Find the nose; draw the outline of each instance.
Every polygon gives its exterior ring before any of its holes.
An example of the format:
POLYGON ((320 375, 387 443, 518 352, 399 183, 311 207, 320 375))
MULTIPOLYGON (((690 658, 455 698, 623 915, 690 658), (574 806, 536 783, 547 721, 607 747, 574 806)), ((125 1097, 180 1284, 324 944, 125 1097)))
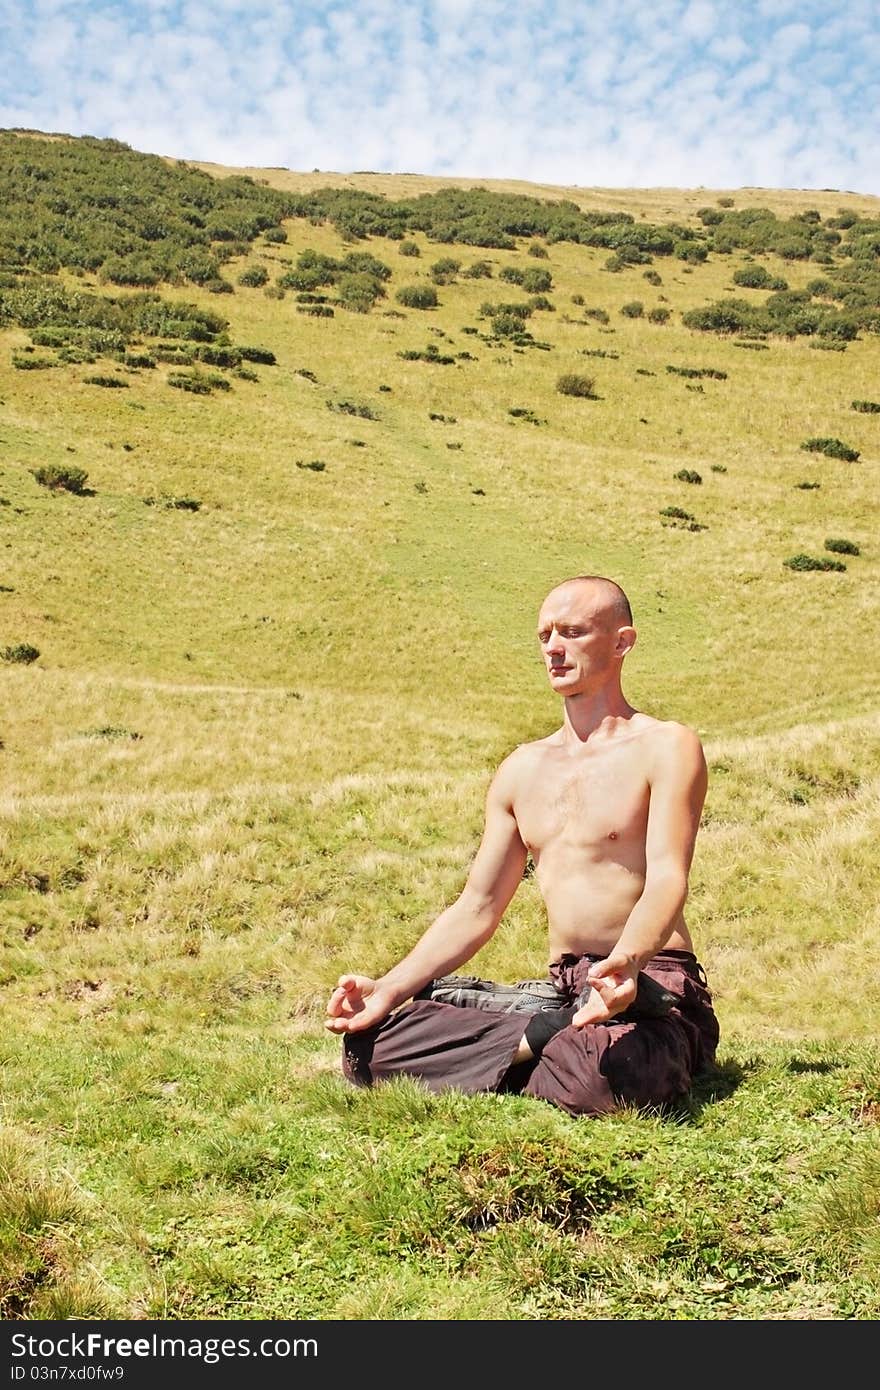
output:
POLYGON ((545 651, 548 656, 555 654, 564 653, 564 646, 560 634, 554 626, 551 630, 544 644, 545 651))

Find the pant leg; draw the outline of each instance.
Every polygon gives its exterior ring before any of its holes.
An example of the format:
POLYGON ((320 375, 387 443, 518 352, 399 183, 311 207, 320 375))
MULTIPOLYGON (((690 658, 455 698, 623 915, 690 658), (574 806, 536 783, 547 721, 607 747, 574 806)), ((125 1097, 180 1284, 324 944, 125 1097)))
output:
POLYGON ((692 1081, 692 1051, 687 1031, 676 1018, 667 1017, 623 1023, 595 1024, 579 1029, 568 1026, 549 1041, 525 1085, 522 1093, 553 1103, 573 1115, 599 1115, 630 1105, 643 1108, 670 1102, 686 1093, 692 1081))
MULTIPOLYGON (((603 1114, 628 1105, 643 1108, 656 1107, 679 1099, 688 1092, 696 1075, 713 1064, 720 1031, 703 970, 691 953, 680 951, 659 952, 645 967, 646 972, 680 997, 681 1002, 665 1016, 598 1023, 582 1029, 564 1028, 550 1040, 523 1088, 523 1093, 558 1105, 573 1115, 603 1114)), ((589 959, 573 960, 561 971, 569 988, 582 988, 589 959)))
POLYGON ((428 1000, 416 1000, 398 1009, 373 1029, 343 1035, 343 1074, 354 1084, 368 1086, 395 1076, 408 1075, 421 1079, 430 1091, 439 1092, 452 1088, 471 1093, 499 1090, 515 1056, 528 1019, 526 1015, 455 1006, 428 1000))

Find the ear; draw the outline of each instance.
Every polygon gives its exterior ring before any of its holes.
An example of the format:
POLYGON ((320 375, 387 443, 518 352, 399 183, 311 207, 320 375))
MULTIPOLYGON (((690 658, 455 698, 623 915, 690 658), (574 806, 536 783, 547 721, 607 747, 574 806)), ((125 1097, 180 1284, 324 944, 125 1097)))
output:
POLYGON ((615 655, 622 660, 634 646, 637 638, 637 634, 634 627, 626 625, 619 628, 617 635, 617 640, 615 648, 615 655))

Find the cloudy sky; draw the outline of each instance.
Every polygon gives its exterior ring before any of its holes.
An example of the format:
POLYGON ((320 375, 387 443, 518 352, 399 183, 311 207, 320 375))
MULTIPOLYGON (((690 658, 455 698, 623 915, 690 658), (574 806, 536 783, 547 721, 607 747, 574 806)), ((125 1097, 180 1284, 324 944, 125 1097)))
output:
POLYGON ((197 0, 0 0, 0 126, 115 137, 141 151, 226 164, 342 172, 372 170, 608 187, 831 188, 880 195, 880 0, 536 0, 197 0))

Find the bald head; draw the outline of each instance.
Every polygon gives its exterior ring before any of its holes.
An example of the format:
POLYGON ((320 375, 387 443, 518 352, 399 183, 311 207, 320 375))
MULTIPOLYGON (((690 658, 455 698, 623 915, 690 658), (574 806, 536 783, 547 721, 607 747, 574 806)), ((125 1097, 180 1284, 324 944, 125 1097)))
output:
POLYGON ((587 575, 578 575, 564 580, 550 592, 555 595, 560 592, 581 586, 595 603, 595 611, 602 614, 610 626, 633 626, 633 616, 630 603, 623 589, 614 581, 603 576, 587 575))

